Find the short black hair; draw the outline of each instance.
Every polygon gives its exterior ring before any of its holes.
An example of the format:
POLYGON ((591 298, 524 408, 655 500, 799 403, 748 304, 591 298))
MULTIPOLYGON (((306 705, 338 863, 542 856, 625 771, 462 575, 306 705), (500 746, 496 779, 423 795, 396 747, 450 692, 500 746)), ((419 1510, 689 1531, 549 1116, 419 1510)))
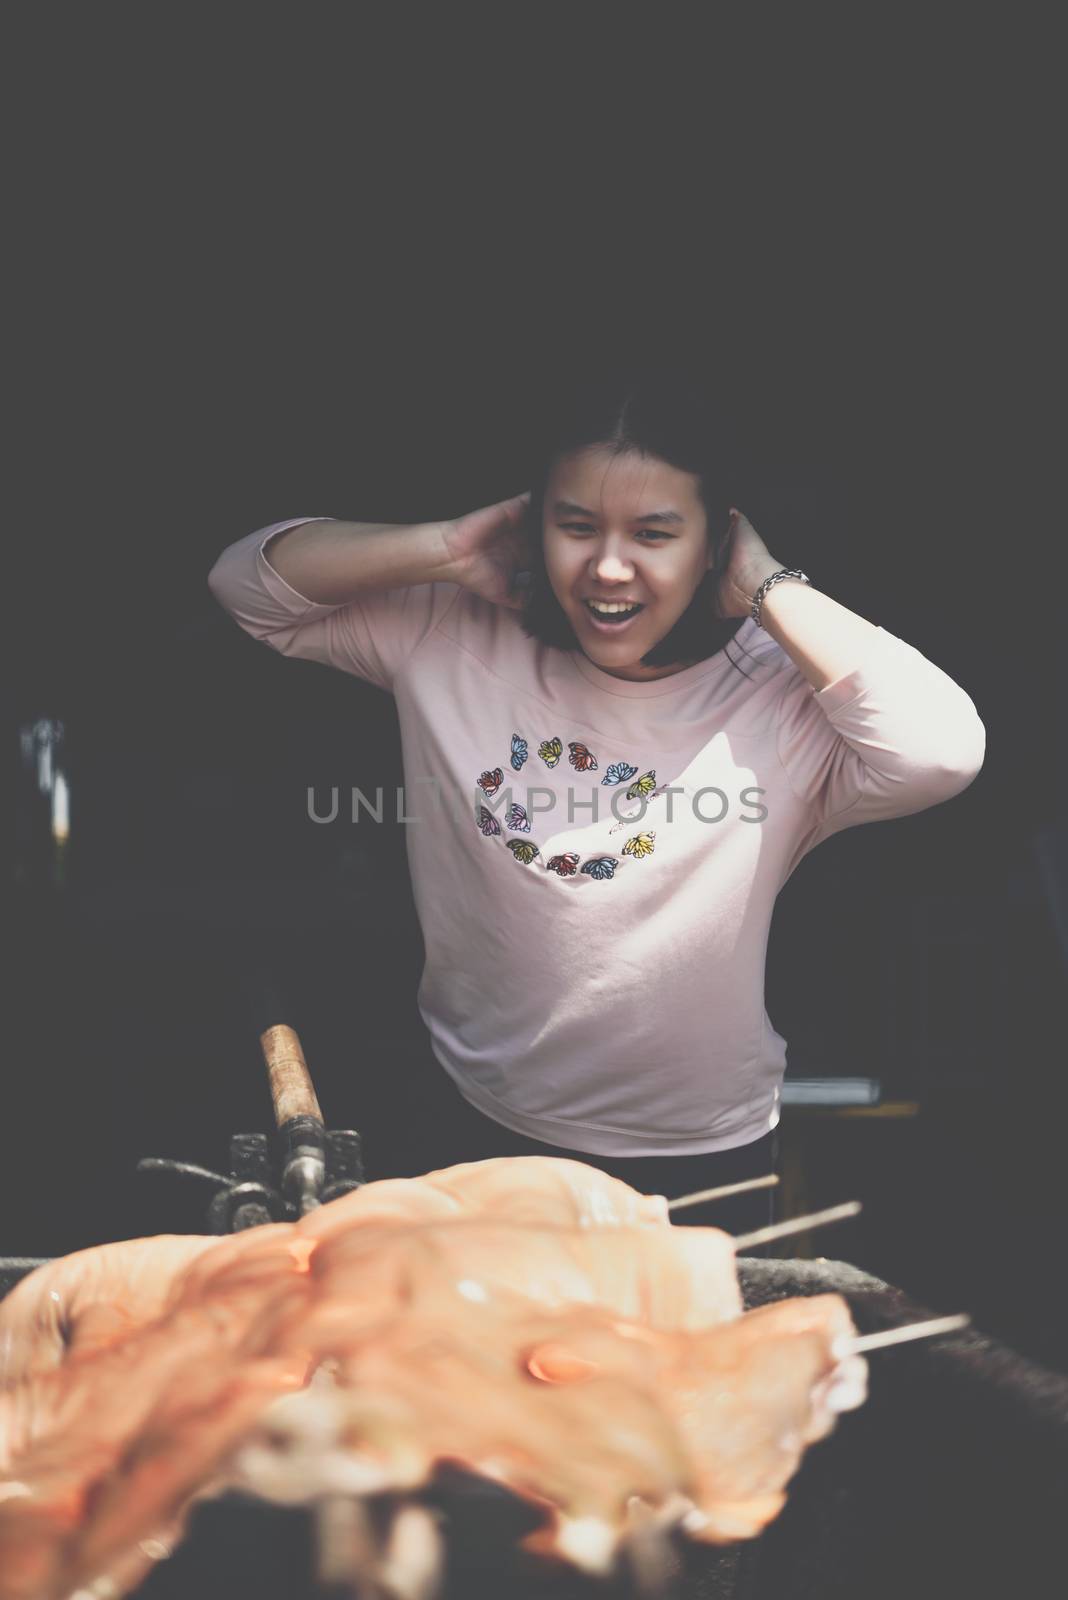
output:
POLYGON ((544 496, 551 471, 559 458, 589 447, 601 447, 616 455, 632 453, 653 457, 694 475, 715 550, 714 565, 704 574, 689 605, 666 636, 641 658, 643 666, 693 664, 719 653, 733 638, 745 619, 717 619, 712 599, 725 566, 725 534, 714 531, 727 523, 729 505, 744 500, 743 469, 737 437, 706 378, 684 363, 665 360, 604 372, 554 401, 540 423, 528 473, 531 495, 526 517, 531 555, 530 577, 520 621, 528 637, 569 652, 582 647, 550 584, 544 561, 542 530, 544 496))

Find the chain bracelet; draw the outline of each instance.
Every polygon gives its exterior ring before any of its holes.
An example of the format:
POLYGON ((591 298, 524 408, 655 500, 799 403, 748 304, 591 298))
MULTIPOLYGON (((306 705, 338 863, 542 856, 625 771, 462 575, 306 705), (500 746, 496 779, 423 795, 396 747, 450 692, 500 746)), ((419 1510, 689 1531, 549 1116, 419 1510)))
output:
POLYGON ((792 578, 811 585, 809 577, 799 569, 781 568, 768 577, 761 583, 753 597, 750 612, 751 619, 759 626, 762 605, 767 593, 777 583, 785 579, 792 578))

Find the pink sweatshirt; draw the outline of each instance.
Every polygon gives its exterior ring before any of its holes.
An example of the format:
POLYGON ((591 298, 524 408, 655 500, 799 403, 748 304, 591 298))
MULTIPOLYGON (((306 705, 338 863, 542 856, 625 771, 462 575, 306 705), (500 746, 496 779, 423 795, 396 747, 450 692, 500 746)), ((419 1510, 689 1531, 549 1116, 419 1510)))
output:
POLYGON ((208 579, 214 595, 245 631, 283 654, 336 666, 393 693, 403 747, 408 860, 427 955, 417 1000, 438 1059, 470 1104, 511 1130, 549 1143, 604 1156, 691 1154, 748 1144, 775 1126, 787 1048, 764 1009, 765 955, 775 897, 803 856, 827 836, 853 825, 917 812, 962 792, 983 765, 985 731, 969 696, 914 648, 883 629, 855 670, 816 693, 777 642, 747 619, 724 652, 661 680, 633 683, 607 675, 582 654, 545 647, 524 635, 518 616, 448 582, 373 592, 340 607, 309 602, 277 575, 263 553, 271 536, 308 518, 295 518, 253 532, 224 551, 208 579))

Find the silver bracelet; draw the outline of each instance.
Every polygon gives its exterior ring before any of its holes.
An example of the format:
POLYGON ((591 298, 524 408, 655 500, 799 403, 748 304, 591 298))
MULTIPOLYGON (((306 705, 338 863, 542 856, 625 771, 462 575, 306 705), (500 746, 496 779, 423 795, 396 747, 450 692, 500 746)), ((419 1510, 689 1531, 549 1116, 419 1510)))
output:
POLYGON ((762 606, 767 593, 775 584, 785 579, 792 578, 811 585, 811 581, 805 573, 799 569, 791 569, 783 568, 778 570, 765 579, 758 588, 752 600, 750 614, 752 620, 759 626, 762 606))

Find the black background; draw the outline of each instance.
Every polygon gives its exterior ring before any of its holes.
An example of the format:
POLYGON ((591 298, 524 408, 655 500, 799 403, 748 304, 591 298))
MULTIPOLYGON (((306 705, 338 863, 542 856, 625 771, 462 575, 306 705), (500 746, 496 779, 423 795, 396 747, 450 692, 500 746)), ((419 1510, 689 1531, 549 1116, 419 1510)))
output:
POLYGON ((136 1187, 131 1164, 149 1152, 220 1164, 232 1129, 267 1123, 247 981, 266 974, 286 992, 330 1122, 373 1129, 376 1103, 402 1080, 420 958, 399 828, 313 827, 304 813, 307 786, 400 781, 393 703, 371 687, 256 646, 215 607, 204 580, 220 549, 254 528, 288 516, 327 514, 402 522, 455 514, 525 488, 525 431, 547 398, 621 350, 681 350, 708 360, 756 466, 743 506, 777 557, 925 653, 969 691, 988 728, 988 762, 974 786, 947 807, 836 837, 805 861, 779 900, 769 957, 768 1006, 796 1073, 868 1072, 923 1109, 909 1128, 860 1127, 812 1143, 812 1199, 865 1198, 865 1226, 823 1245, 948 1310, 961 1306, 1044 1361, 1063 1360, 1065 1330, 1040 1262, 1061 1241, 1064 959, 1040 843, 1064 823, 1062 489, 1054 470, 1060 341, 1050 41, 1027 12, 993 21, 750 7, 748 36, 715 9, 649 8, 628 24, 612 8, 401 12, 390 34, 368 8, 295 7, 276 23, 203 9, 48 6, 8 27, 16 73, 20 194, 11 240, 14 383, 8 545, 16 720, 63 719, 73 827, 63 886, 51 880, 39 800, 22 776, 1 1251, 50 1255, 104 1239, 200 1223, 172 1194, 136 1187))

